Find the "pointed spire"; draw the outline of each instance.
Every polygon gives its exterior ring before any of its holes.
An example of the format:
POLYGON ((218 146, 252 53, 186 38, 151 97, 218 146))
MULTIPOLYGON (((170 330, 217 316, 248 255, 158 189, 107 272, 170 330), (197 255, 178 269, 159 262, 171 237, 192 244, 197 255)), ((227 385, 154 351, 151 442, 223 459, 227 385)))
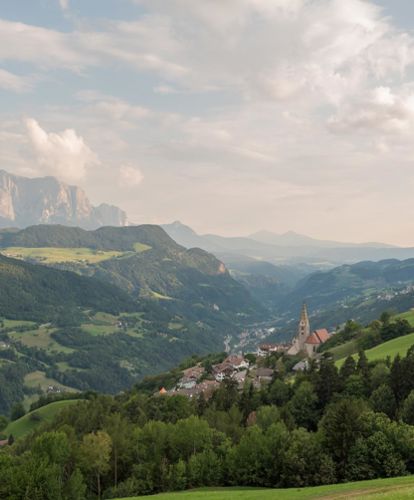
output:
POLYGON ((309 321, 308 313, 307 308, 306 302, 304 302, 302 306, 301 315, 301 321, 304 321, 306 323, 310 322, 309 321))

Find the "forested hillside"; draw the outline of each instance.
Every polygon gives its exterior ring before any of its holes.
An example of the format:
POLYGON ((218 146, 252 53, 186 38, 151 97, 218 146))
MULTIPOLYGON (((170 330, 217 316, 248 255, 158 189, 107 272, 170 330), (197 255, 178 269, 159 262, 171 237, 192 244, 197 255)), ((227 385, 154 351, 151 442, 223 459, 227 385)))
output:
POLYGON ((303 487, 385 477, 394 477, 414 473, 414 352, 412 348, 405 357, 370 364, 362 351, 357 359, 348 358, 339 371, 331 359, 322 357, 320 365, 311 364, 309 371, 297 375, 293 381, 284 374, 289 367, 288 359, 274 353, 261 364, 278 369, 269 383, 256 388, 249 383, 239 388, 234 380, 226 379, 210 399, 144 393, 139 387, 116 397, 98 396, 68 406, 51 422, 44 421, 33 434, 16 442, 7 452, 0 451, 0 493, 6 498, 55 498, 91 498, 95 495, 114 498, 207 486, 303 487))
POLYGON ((137 311, 137 305, 127 293, 108 283, 103 283, 99 280, 80 276, 72 272, 62 271, 23 262, 0 255, 0 317, 12 319, 39 321, 55 321, 64 316, 68 316, 68 311, 78 307, 87 308, 117 314, 121 312, 130 312, 137 311))

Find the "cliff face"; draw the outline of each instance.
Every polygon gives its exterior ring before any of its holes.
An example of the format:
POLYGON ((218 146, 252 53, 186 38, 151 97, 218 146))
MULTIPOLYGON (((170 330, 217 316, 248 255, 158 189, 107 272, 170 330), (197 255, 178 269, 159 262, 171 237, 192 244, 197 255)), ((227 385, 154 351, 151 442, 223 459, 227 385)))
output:
POLYGON ((104 204, 97 207, 91 205, 84 191, 78 187, 65 184, 53 177, 37 178, 28 178, 16 176, 0 169, 0 227, 17 227, 21 228, 38 224, 60 224, 81 227, 87 229, 93 229, 103 226, 127 226, 127 218, 126 213, 117 207, 104 204))

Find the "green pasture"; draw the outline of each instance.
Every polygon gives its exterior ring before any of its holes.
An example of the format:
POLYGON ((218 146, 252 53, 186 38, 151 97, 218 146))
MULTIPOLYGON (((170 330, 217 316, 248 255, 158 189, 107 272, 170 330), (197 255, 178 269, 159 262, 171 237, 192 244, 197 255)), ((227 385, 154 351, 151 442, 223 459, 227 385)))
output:
POLYGON ((273 489, 241 488, 225 488, 215 489, 211 488, 181 492, 160 494, 161 495, 132 497, 128 500, 152 498, 159 500, 288 500, 323 499, 327 500, 356 498, 360 500, 377 499, 386 500, 409 499, 414 498, 414 475, 405 477, 375 480, 307 488, 273 489))
POLYGON ((46 264, 69 263, 69 262, 76 263, 94 264, 117 257, 123 256, 124 252, 114 251, 103 251, 86 248, 57 248, 51 247, 37 248, 15 247, 10 247, 2 250, 1 253, 6 256, 18 259, 39 261, 46 264))
POLYGON ((36 370, 36 371, 28 373, 24 378, 24 382, 27 388, 36 389, 41 388, 42 392, 46 392, 49 386, 59 387, 62 391, 71 392, 76 391, 72 388, 64 385, 51 378, 48 378, 44 372, 40 370, 36 370))
MULTIPOLYGON (((365 351, 366 356, 369 361, 375 361, 385 359, 389 356, 393 360, 399 353, 401 356, 405 356, 408 350, 414 343, 414 333, 408 335, 401 337, 396 338, 365 351)), ((341 366, 345 360, 345 357, 336 362, 337 366, 341 366)), ((358 354, 353 354, 353 358, 357 359, 358 354)))
POLYGON ((73 349, 61 345, 52 338, 51 335, 54 330, 45 326, 43 326, 35 330, 19 332, 12 332, 8 335, 14 340, 20 341, 24 345, 31 348, 37 347, 37 348, 45 350, 50 353, 69 353, 73 352, 73 349))
POLYGON ((46 421, 51 421, 64 407, 77 402, 80 400, 66 400, 60 401, 53 402, 45 406, 31 412, 27 414, 15 421, 10 423, 3 433, 8 436, 12 434, 15 439, 21 437, 31 432, 40 424, 46 421))

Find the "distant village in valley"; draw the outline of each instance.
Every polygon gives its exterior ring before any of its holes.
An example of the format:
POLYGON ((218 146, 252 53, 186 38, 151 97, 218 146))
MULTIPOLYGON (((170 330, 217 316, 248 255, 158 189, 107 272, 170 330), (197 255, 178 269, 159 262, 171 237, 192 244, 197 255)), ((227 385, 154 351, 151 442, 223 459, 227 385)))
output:
POLYGON ((290 343, 263 343, 258 345, 255 353, 239 354, 229 354, 222 362, 212 365, 208 369, 200 363, 183 370, 183 375, 174 388, 168 390, 162 387, 157 394, 161 396, 168 395, 182 395, 191 398, 196 398, 203 394, 205 399, 209 399, 215 390, 219 388, 220 384, 226 380, 233 381, 241 391, 245 385, 246 381, 250 381, 255 389, 259 389, 264 384, 270 384, 279 370, 278 363, 270 363, 266 361, 274 354, 283 354, 297 360, 292 367, 293 372, 304 371, 309 367, 309 361, 318 357, 318 348, 327 341, 334 333, 329 333, 327 329, 318 329, 312 331, 306 304, 304 302, 301 312, 297 332, 290 343))

